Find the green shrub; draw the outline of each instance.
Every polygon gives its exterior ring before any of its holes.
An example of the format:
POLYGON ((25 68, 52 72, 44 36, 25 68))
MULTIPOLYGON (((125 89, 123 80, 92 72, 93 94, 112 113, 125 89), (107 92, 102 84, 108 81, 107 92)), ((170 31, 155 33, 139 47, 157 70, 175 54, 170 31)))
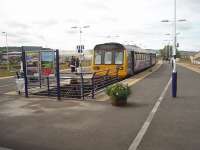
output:
POLYGON ((107 87, 106 90, 106 94, 112 98, 112 99, 117 100, 126 100, 127 98, 130 94, 130 90, 128 86, 127 85, 123 85, 123 84, 118 83, 107 87))

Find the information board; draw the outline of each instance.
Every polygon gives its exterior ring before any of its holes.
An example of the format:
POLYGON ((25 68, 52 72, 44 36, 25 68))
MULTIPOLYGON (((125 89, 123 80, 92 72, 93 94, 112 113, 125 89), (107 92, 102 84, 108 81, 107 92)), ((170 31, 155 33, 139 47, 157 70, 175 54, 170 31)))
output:
POLYGON ((54 58, 55 60, 54 56, 54 52, 52 51, 41 51, 41 70, 42 76, 48 76, 52 74, 54 74, 54 58))
POLYGON ((27 76, 29 76, 38 77, 39 75, 39 71, 40 63, 39 65, 40 59, 40 55, 39 51, 27 51, 26 54, 26 62, 27 72, 27 76))

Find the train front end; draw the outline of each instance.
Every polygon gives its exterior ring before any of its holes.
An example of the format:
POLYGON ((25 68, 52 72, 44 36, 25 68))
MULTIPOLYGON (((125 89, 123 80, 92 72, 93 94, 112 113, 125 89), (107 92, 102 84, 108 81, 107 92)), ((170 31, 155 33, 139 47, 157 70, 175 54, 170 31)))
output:
POLYGON ((97 73, 99 75, 105 75, 105 73, 108 73, 109 76, 115 75, 116 71, 118 72, 118 76, 121 78, 125 78, 127 75, 127 52, 124 47, 124 46, 118 43, 107 43, 103 44, 95 45, 93 57, 92 66, 93 71, 97 73))

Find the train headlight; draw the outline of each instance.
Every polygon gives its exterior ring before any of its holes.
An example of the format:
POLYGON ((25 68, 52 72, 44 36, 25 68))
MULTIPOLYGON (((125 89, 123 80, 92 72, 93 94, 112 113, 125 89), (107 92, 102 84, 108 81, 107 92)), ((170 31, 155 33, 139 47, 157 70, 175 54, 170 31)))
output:
POLYGON ((123 70, 125 68, 123 66, 119 65, 118 66, 117 64, 116 69, 123 70))
POLYGON ((125 68, 122 66, 118 69, 123 70, 125 68))

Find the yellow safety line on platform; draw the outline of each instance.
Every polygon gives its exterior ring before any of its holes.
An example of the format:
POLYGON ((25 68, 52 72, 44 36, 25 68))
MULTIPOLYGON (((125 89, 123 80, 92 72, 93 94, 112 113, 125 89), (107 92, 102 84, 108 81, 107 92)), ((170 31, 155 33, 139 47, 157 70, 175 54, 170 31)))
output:
POLYGON ((9 76, 7 77, 0 77, 0 81, 2 79, 7 79, 15 77, 16 76, 9 76))

